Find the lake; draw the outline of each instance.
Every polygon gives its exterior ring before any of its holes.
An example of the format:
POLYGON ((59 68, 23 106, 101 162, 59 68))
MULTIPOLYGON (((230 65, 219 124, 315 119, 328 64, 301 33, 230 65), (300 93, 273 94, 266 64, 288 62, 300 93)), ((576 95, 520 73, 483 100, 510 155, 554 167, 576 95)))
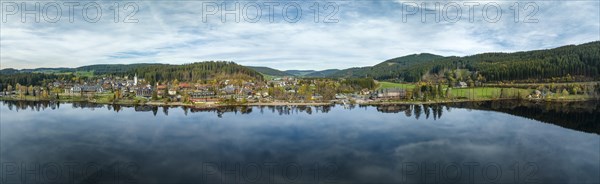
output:
POLYGON ((216 109, 196 109, 184 107, 122 106, 77 103, 21 102, 5 101, 0 104, 0 183, 250 183, 600 183, 600 105, 597 101, 569 103, 535 103, 510 101, 462 103, 430 105, 342 106, 301 106, 223 107, 216 109))

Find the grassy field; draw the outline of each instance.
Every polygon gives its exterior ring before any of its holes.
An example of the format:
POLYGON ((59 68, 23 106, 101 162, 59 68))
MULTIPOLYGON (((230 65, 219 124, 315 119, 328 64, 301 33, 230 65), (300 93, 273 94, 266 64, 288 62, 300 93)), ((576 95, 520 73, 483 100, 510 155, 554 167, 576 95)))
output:
MULTIPOLYGON (((495 99, 500 98, 502 88, 498 87, 476 87, 474 88, 452 88, 451 93, 454 99, 455 98, 482 99, 495 99)), ((408 84, 385 82, 378 82, 378 89, 388 89, 392 88, 411 89, 415 88, 415 84, 406 83, 408 84)), ((531 90, 512 88, 505 88, 505 94, 511 97, 515 97, 520 94, 523 97, 531 93, 531 90)), ((448 85, 443 85, 443 90, 445 93, 448 85)))
POLYGON ((516 97, 520 95, 523 98, 528 95, 533 91, 531 90, 512 88, 487 87, 477 87, 475 88, 453 88, 451 91, 451 95, 456 98, 482 99, 495 99, 500 98, 502 90, 503 88, 505 91, 505 95, 512 97, 516 97))
MULTIPOLYGON (((497 87, 477 87, 473 88, 451 88, 451 94, 453 98, 481 99, 497 99, 501 97, 501 92, 503 88, 497 87)), ((408 83, 404 84, 403 83, 383 82, 379 82, 377 89, 388 89, 392 88, 411 89, 415 88, 415 84, 408 83)), ((505 96, 513 98, 517 98, 519 95, 523 98, 530 94, 531 94, 532 90, 521 89, 515 88, 504 88, 505 92, 505 96)), ((443 84, 443 90, 445 94, 447 86, 443 84)))
MULTIPOLYGON (((529 87, 536 88, 539 86, 548 86, 553 85, 557 86, 570 85, 576 85, 574 84, 581 85, 594 85, 598 83, 598 81, 593 81, 595 82, 566 82, 548 83, 522 83, 506 84, 502 84, 508 86, 525 87, 529 87)), ((496 86, 499 84, 486 83, 485 86, 496 86)))
POLYGON ((403 84, 399 83, 385 82, 379 82, 378 85, 377 89, 386 89, 395 88, 408 89, 412 89, 416 86, 413 84, 403 84))

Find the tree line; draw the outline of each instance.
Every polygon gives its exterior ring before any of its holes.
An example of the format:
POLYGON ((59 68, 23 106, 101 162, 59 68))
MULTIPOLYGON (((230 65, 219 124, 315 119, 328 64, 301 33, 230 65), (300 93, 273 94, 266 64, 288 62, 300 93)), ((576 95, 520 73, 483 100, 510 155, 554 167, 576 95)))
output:
POLYGON ((515 80, 527 82, 558 82, 568 75, 572 76, 573 79, 579 81, 590 81, 600 78, 600 41, 577 45, 570 45, 552 49, 510 53, 487 53, 461 57, 440 57, 430 54, 411 55, 384 62, 378 65, 372 67, 354 68, 343 70, 333 75, 339 77, 371 77, 377 80, 384 80, 412 82, 421 81, 426 75, 436 75, 443 76, 445 72, 451 70, 464 69, 468 71, 480 74, 489 81, 511 81, 515 80))
POLYGON ((17 86, 17 84, 24 85, 45 86, 50 83, 56 80, 70 80, 76 76, 71 74, 65 75, 54 74, 36 73, 15 73, 13 74, 0 74, 0 81, 1 89, 4 90, 9 86, 17 86))
POLYGON ((219 61, 210 61, 206 62, 202 62, 179 65, 150 65, 138 67, 128 71, 125 74, 129 76, 133 76, 137 74, 138 76, 143 78, 151 83, 162 81, 171 81, 176 79, 180 81, 195 82, 202 80, 225 78, 239 78, 249 80, 263 80, 263 75, 249 68, 237 64, 233 62, 219 61))
POLYGON ((151 83, 177 80, 191 82, 196 82, 200 80, 204 80, 224 78, 238 78, 248 80, 263 80, 262 74, 243 66, 237 64, 233 62, 219 61, 210 61, 206 62, 201 62, 179 65, 155 64, 141 64, 119 65, 93 65, 80 67, 75 70, 68 70, 73 72, 80 71, 90 71, 99 76, 79 76, 72 73, 53 73, 29 72, 33 70, 25 70, 3 69, 0 75, 0 80, 1 88, 5 89, 7 85, 16 86, 16 84, 25 85, 44 86, 51 82, 58 80, 63 81, 69 81, 77 83, 81 83, 86 80, 101 76, 129 76, 130 78, 137 74, 139 78, 144 78, 151 83))

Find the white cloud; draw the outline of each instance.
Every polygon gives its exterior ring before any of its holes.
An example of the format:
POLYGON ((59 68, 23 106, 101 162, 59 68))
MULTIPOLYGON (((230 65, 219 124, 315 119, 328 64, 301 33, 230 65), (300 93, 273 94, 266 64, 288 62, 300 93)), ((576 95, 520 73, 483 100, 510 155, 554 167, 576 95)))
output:
MULTIPOLYGON (((480 14, 481 9, 475 12, 475 22, 468 22, 466 8, 461 21, 453 23, 443 21, 422 23, 419 15, 409 17, 406 23, 402 22, 400 5, 394 1, 374 2, 369 1, 349 2, 335 2, 340 6, 336 17, 340 23, 314 23, 311 5, 315 2, 305 3, 298 1, 302 6, 303 16, 298 23, 287 23, 281 17, 281 4, 275 15, 276 23, 268 23, 267 9, 263 9, 263 16, 259 23, 233 22, 221 23, 219 16, 209 17, 209 23, 202 23, 202 2, 183 1, 172 3, 143 1, 138 3, 139 11, 135 16, 139 23, 114 23, 109 2, 103 3, 103 18, 97 23, 87 23, 76 15, 75 23, 69 23, 65 14, 59 23, 34 22, 21 23, 18 15, 7 16, 7 22, 2 22, 0 30, 1 68, 72 67, 101 63, 135 63, 139 62, 186 63, 207 60, 232 60, 244 65, 268 66, 280 69, 314 69, 343 68, 373 65, 387 59, 409 54, 426 52, 444 55, 468 55, 484 52, 506 52, 556 47, 567 44, 578 44, 591 41, 600 40, 599 2, 580 1, 576 2, 535 2, 539 9, 535 16, 540 23, 515 23, 509 7, 513 3, 499 3, 503 9, 503 15, 500 21, 493 23, 485 22, 480 14)), ((320 19, 330 12, 322 9, 320 19)))

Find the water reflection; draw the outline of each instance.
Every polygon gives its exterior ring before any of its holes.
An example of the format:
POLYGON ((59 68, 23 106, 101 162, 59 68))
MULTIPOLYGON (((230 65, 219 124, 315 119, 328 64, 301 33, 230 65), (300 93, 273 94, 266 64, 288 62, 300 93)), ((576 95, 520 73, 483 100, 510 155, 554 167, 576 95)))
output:
POLYGON ((593 133, 600 134, 600 101, 565 102, 547 102, 511 101, 494 101, 492 102, 471 102, 447 104, 448 107, 495 111, 532 119, 543 122, 548 123, 575 130, 593 133))
MULTIPOLYGON (((93 110, 96 109, 104 109, 104 108, 118 112, 125 108, 133 108, 137 112, 152 112, 156 116, 160 108, 164 115, 168 115, 170 108, 181 108, 186 116, 188 112, 196 113, 197 112, 215 112, 219 118, 226 113, 231 113, 238 114, 236 113, 247 114, 252 113, 254 107, 250 106, 230 106, 208 107, 203 107, 199 108, 184 106, 163 106, 141 105, 126 105, 112 104, 108 105, 85 102, 77 102, 73 103, 66 103, 67 105, 71 105, 72 108, 89 109, 93 110)), ((310 114, 317 113, 326 113, 330 111, 333 106, 312 106, 290 105, 284 106, 256 106, 261 114, 266 110, 279 115, 288 115, 302 113, 310 114)), ((2 104, 7 106, 7 109, 17 111, 29 109, 35 111, 50 109, 54 110, 61 107, 61 103, 48 101, 42 101, 38 102, 30 101, 2 101, 2 104)), ((347 106, 352 109, 356 106, 347 106)))
MULTIPOLYGON (((575 130, 593 133, 600 134, 600 112, 600 101, 568 102, 548 102, 504 100, 501 101, 463 102, 455 103, 412 105, 399 104, 374 106, 378 112, 385 113, 403 113, 407 117, 413 117, 417 120, 421 118, 436 120, 442 118, 444 111, 450 112, 452 108, 470 109, 479 110, 488 110, 506 113, 517 116, 533 119, 544 122, 575 130)), ((225 113, 242 114, 251 114, 255 108, 262 115, 265 111, 280 115, 287 115, 303 113, 310 115, 314 113, 328 113, 333 106, 299 106, 295 105, 285 106, 232 106, 201 108, 170 106, 130 105, 107 105, 84 102, 73 103, 64 104, 61 106, 69 105, 73 108, 88 109, 106 109, 118 112, 125 108, 133 108, 137 112, 151 112, 155 116, 160 112, 165 115, 169 115, 169 109, 175 108, 183 110, 185 117, 188 113, 209 112, 214 113, 221 118, 225 113)), ((60 108, 61 104, 56 102, 44 101, 40 102, 24 101, 3 101, 2 103, 7 106, 9 110, 13 111, 28 110, 37 111, 49 109, 54 110, 60 108)), ((356 109, 357 105, 347 105, 343 109, 356 109)), ((358 108, 366 109, 371 105, 358 105, 358 108)))
POLYGON ((598 103, 553 104, 506 101, 448 104, 366 106, 239 106, 202 109, 185 107, 131 106, 79 103, 71 104, 20 102, 2 102, 0 121, 0 183, 292 183, 493 183, 599 183, 600 164, 595 162, 600 156, 600 140, 597 123, 598 103))

